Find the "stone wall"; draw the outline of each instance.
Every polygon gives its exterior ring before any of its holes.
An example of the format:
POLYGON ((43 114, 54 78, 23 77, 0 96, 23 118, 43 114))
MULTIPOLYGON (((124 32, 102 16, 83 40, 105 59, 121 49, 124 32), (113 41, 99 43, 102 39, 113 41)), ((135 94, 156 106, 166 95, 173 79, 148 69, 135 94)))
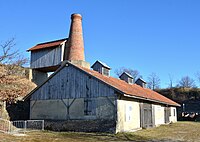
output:
POLYGON ((81 132, 108 132, 115 133, 115 128, 116 124, 115 120, 106 120, 101 119, 97 120, 73 120, 63 121, 57 120, 59 121, 53 120, 45 120, 45 128, 46 130, 59 131, 64 131, 81 132))

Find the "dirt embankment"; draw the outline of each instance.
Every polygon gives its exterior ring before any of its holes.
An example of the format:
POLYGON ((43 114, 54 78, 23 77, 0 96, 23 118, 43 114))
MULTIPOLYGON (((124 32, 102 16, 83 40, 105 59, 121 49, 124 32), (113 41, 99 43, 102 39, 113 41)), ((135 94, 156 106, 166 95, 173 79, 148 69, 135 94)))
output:
POLYGON ((34 83, 27 79, 27 77, 28 69, 20 67, 12 67, 12 68, 8 66, 2 65, 0 65, 0 100, 4 100, 13 102, 14 101, 19 100, 29 93, 32 90, 37 86, 34 83))

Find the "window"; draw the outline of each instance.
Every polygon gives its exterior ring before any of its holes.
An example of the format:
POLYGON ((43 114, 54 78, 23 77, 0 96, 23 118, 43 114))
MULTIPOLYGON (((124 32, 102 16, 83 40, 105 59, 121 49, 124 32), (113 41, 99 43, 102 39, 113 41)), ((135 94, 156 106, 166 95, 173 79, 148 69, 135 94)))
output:
POLYGON ((173 114, 171 107, 166 107, 166 110, 170 117, 171 116, 173 115, 172 112, 173 114))
POLYGON ((173 109, 174 115, 175 117, 176 115, 176 109, 173 109))
POLYGON ((102 69, 103 73, 101 74, 108 76, 109 76, 109 69, 103 68, 102 69))
POLYGON ((133 84, 133 79, 132 78, 128 78, 128 82, 129 84, 133 84))
POLYGON ((95 115, 96 113, 96 107, 95 100, 93 100, 90 98, 85 98, 84 101, 84 115, 95 115))
POLYGON ((126 116, 125 117, 125 121, 127 122, 131 121, 132 118, 131 117, 133 112, 131 111, 133 110, 131 105, 130 104, 126 104, 125 107, 126 111, 125 109, 126 116))

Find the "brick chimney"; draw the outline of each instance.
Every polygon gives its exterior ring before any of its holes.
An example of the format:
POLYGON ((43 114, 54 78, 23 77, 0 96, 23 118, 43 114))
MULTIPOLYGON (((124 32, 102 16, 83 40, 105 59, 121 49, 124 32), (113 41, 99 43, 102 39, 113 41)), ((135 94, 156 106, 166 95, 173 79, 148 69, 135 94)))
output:
POLYGON ((65 60, 67 60, 71 62, 71 63, 81 67, 90 68, 90 64, 89 63, 85 61, 84 48, 83 34, 82 25, 82 16, 79 14, 72 14, 71 17, 71 23, 69 36, 67 44, 65 50, 65 60))
POLYGON ((82 16, 79 14, 72 14, 71 17, 71 24, 69 36, 68 47, 68 51, 67 60, 72 61, 80 61, 78 60, 82 61, 85 61, 84 50, 83 31, 82 33, 82 16))

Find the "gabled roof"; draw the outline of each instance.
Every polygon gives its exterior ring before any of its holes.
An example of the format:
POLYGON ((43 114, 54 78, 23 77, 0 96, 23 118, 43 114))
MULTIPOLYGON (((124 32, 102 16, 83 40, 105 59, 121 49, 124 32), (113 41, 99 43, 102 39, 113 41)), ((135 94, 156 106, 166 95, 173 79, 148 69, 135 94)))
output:
POLYGON ((38 50, 48 48, 52 48, 60 45, 62 42, 67 41, 67 38, 63 38, 65 39, 53 40, 55 41, 46 42, 38 44, 35 46, 27 50, 28 51, 38 50))
POLYGON ((105 76, 95 71, 74 65, 66 61, 64 61, 64 62, 60 68, 46 80, 43 84, 39 86, 35 89, 23 99, 27 100, 32 94, 49 80, 54 76, 67 65, 64 64, 68 64, 86 73, 95 78, 112 87, 116 90, 125 95, 129 97, 137 98, 139 99, 146 100, 159 103, 164 104, 175 106, 180 106, 180 105, 173 101, 152 90, 146 88, 142 88, 141 86, 134 84, 129 84, 122 80, 116 78, 105 76))
POLYGON ((139 78, 134 82, 138 82, 136 81, 140 80, 145 83, 147 82, 145 81, 141 78, 139 78))
POLYGON ((130 78, 134 79, 133 78, 132 75, 128 74, 130 73, 124 72, 120 75, 119 79, 120 78, 121 78, 122 75, 125 74, 130 78))
POLYGON ((108 69, 111 69, 108 65, 103 62, 102 62, 98 60, 90 67, 93 68, 93 66, 97 63, 101 64, 102 66, 108 69))

